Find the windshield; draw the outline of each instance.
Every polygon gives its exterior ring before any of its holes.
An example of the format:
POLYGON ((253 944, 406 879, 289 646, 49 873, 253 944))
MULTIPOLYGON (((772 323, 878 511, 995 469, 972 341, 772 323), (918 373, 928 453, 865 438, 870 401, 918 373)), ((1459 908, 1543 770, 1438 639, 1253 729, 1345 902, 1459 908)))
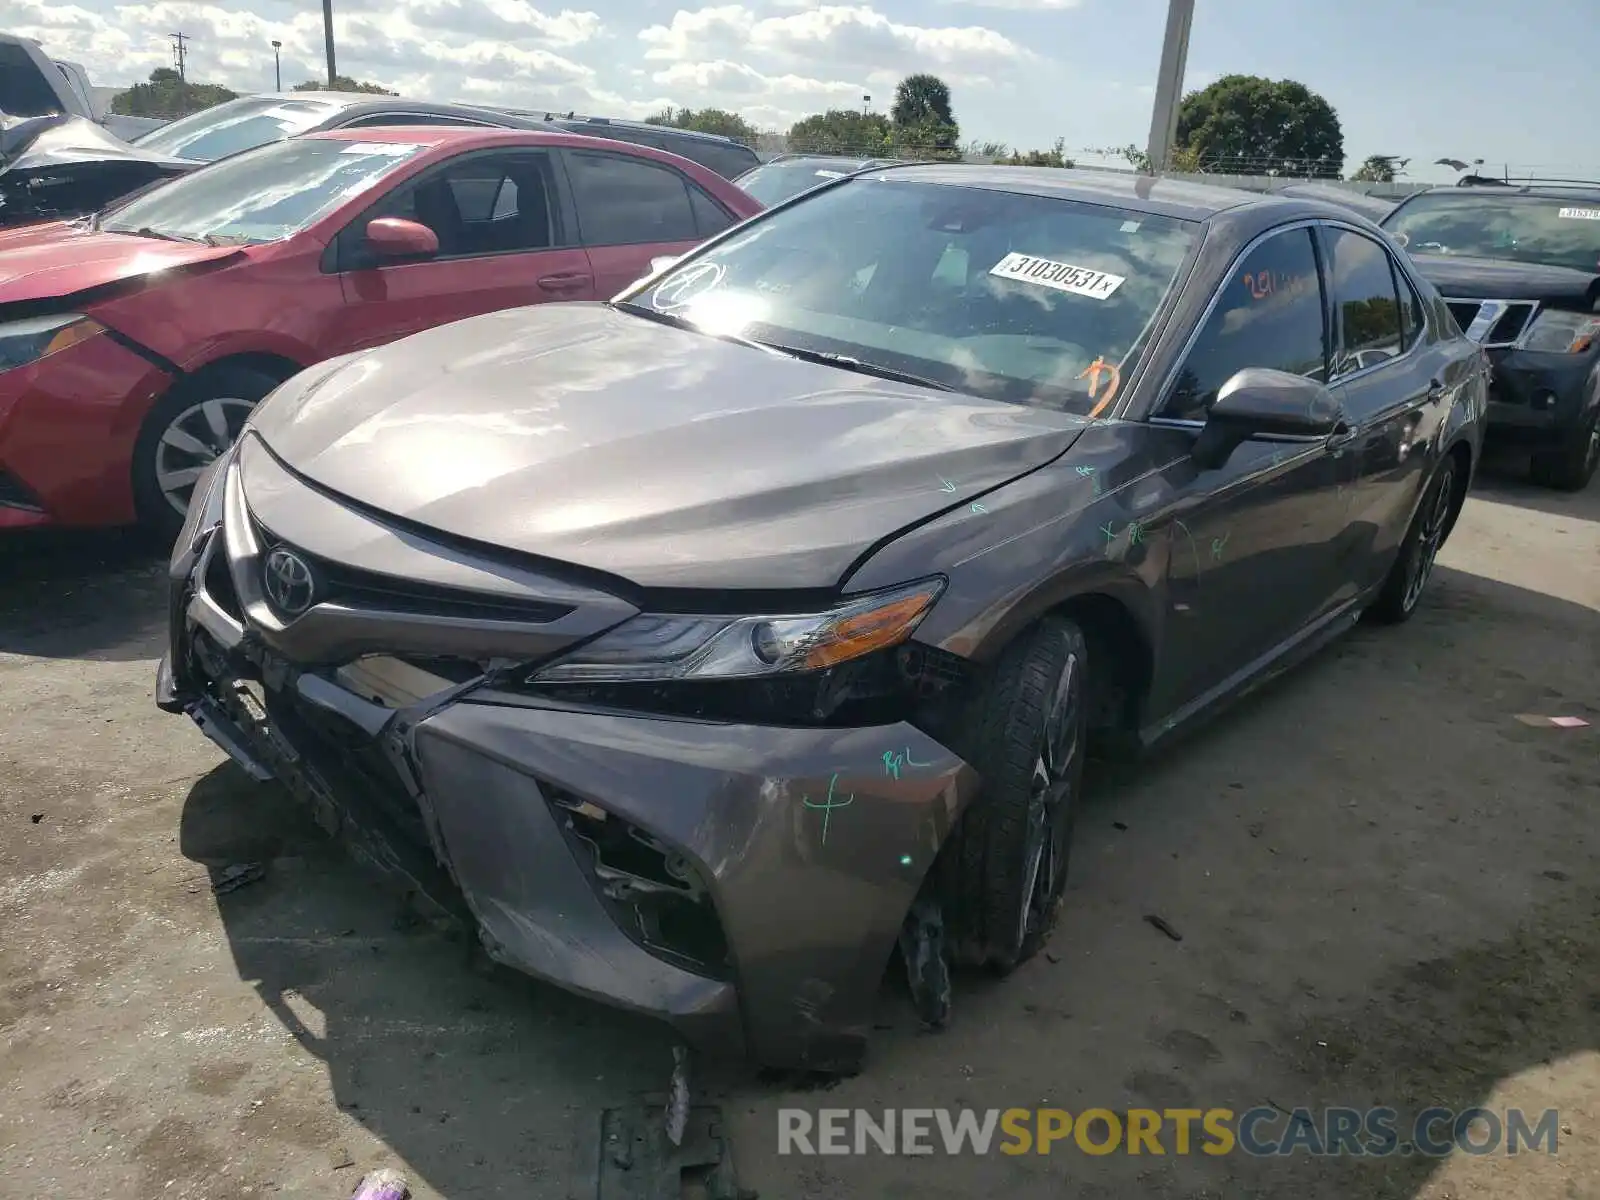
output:
POLYGON ((101 222, 100 229, 216 244, 259 244, 290 237, 350 197, 372 187, 425 147, 413 143, 361 142, 319 137, 271 144, 181 176, 118 207, 101 222))
POLYGON ((324 102, 286 100, 270 97, 246 97, 223 103, 160 127, 138 139, 141 148, 176 157, 208 162, 308 131, 323 122, 338 107, 324 102))
POLYGON ((1415 254, 1457 255, 1566 267, 1592 273, 1600 270, 1600 202, 1538 196, 1435 193, 1414 198, 1381 223, 1415 254))
POLYGON ((741 337, 811 355, 841 356, 846 368, 910 375, 970 394, 1087 414, 1097 410, 1142 350, 1148 328, 1200 231, 1196 223, 1053 198, 866 176, 813 195, 768 216, 619 297, 620 306, 664 320, 687 321, 709 333, 741 337))
POLYGON ((750 170, 735 180, 739 187, 766 207, 771 207, 804 191, 861 168, 867 160, 833 159, 808 159, 770 163, 750 170))

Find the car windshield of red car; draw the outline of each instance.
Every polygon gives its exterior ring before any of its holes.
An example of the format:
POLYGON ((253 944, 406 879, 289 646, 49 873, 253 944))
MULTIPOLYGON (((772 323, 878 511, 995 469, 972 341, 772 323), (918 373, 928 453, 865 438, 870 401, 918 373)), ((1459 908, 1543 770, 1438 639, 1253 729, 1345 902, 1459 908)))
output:
POLYGON ((1085 414, 1103 410, 1143 350, 1153 321, 1201 229, 1196 222, 1054 197, 868 175, 828 185, 753 221, 738 235, 709 247, 619 298, 624 307, 809 355, 823 355, 849 369, 891 371, 971 394, 1085 414))
POLYGON ((120 206, 100 221, 101 230, 219 244, 257 244, 289 238, 352 196, 370 188, 426 147, 411 143, 310 138, 267 145, 175 179, 120 206))
POLYGON ((245 97, 209 108, 167 124, 137 139, 141 148, 176 157, 208 162, 308 131, 327 119, 338 107, 323 101, 286 100, 272 97, 245 97))

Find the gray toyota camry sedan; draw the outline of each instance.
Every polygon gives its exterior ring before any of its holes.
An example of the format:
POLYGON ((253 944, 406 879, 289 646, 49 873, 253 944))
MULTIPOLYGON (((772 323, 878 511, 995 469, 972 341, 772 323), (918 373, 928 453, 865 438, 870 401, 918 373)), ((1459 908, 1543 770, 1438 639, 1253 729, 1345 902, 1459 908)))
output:
POLYGON ((898 956, 926 1020, 945 1021, 952 964, 1010 971, 1040 950, 1058 917, 1085 753, 1143 749, 1320 646, 1364 615, 1396 624, 1414 612, 1479 461, 1486 360, 1392 240, 1357 214, 1315 200, 1258 196, 1127 175, 923 164, 874 170, 832 182, 731 229, 607 303, 547 305, 477 317, 315 366, 275 390, 199 486, 171 560, 170 651, 159 670, 158 704, 189 716, 251 776, 278 779, 364 860, 400 876, 419 902, 463 920, 495 959, 564 987, 670 1021, 691 1044, 781 1066, 848 1072, 860 1064, 883 971, 898 956))

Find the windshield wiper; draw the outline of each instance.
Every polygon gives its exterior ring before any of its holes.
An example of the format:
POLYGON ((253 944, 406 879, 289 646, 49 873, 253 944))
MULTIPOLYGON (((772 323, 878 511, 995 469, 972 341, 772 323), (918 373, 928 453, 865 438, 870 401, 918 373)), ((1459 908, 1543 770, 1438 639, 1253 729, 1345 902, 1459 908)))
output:
POLYGON ((613 303, 611 307, 664 324, 807 362, 836 367, 880 378, 946 392, 958 391, 955 387, 926 377, 865 361, 847 355, 811 350, 709 330, 686 317, 626 301, 613 303))
POLYGON ((103 231, 175 242, 186 242, 196 244, 208 244, 201 238, 181 235, 159 230, 149 226, 145 226, 134 229, 107 227, 101 226, 103 231))
POLYGON ((871 376, 945 392, 958 391, 955 387, 927 377, 866 361, 851 356, 830 352, 816 351, 774 343, 760 343, 778 352, 805 361, 839 368, 871 376))
POLYGON ((736 335, 707 329, 689 319, 676 314, 625 301, 610 304, 614 309, 674 327, 699 333, 771 353, 778 349, 765 343, 736 335))

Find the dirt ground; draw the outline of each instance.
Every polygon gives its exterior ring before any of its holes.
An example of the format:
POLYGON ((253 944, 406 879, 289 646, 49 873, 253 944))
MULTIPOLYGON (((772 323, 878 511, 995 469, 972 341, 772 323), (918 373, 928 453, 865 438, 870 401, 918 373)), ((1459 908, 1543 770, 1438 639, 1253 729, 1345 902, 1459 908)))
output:
MULTIPOLYGON (((1600 1196, 1600 489, 1563 498, 1503 478, 1485 480, 1467 507, 1419 615, 1398 631, 1364 628, 1150 764, 1095 773, 1080 824, 1068 911, 1049 951, 1006 982, 959 978, 951 1029, 920 1034, 903 989, 888 984, 867 1070, 827 1091, 723 1072, 702 1083, 724 1105, 743 1184, 765 1197, 1243 1197, 1589 1200, 1600 1196), (1047 1157, 779 1157, 777 1108, 1042 1106, 1066 1108, 1316 1106, 1560 1108, 1559 1155, 1364 1159, 1087 1155, 1063 1142, 1047 1157), (1586 716, 1589 729, 1529 728, 1517 713, 1586 716), (1181 942, 1145 922, 1159 914, 1181 942)), ((161 565, 121 536, 0 546, 0 1195, 22 1197, 348 1197, 364 1169, 403 1167, 418 1197, 595 1197, 592 1136, 601 1110, 665 1088, 671 1045, 659 1028, 468 961, 461 945, 404 921, 392 897, 350 866, 270 788, 253 786, 185 720, 158 713, 150 699, 162 628, 161 565), (266 878, 218 896, 211 879, 230 864, 267 862, 266 878)))

